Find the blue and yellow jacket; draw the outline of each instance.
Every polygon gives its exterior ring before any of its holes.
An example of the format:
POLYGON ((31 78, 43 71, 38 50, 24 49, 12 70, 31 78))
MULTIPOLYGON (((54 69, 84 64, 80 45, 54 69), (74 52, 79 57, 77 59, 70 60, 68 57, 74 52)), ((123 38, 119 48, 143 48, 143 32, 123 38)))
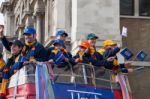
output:
POLYGON ((53 59, 55 61, 54 57, 55 58, 59 57, 58 58, 60 57, 55 55, 59 54, 57 53, 60 52, 63 54, 63 57, 68 59, 69 61, 69 64, 68 63, 67 61, 66 63, 63 59, 60 63, 61 64, 57 64, 58 67, 66 67, 68 65, 71 64, 72 66, 76 64, 74 59, 71 54, 72 53, 70 53, 66 51, 68 50, 64 49, 60 51, 59 51, 55 49, 54 48, 54 47, 50 48, 49 49, 48 60, 53 59))
MULTIPOLYGON (((47 59, 47 54, 45 49, 42 44, 38 42, 34 42, 33 44, 25 44, 24 48, 23 49, 23 56, 25 56, 27 61, 28 59, 29 61, 30 57, 35 57, 33 58, 37 61, 41 61, 39 62, 44 61, 48 60, 47 59)), ((4 37, 1 39, 2 43, 7 50, 10 51, 11 50, 10 47, 10 42, 5 38, 7 37, 4 37)))
POLYGON ((124 64, 119 64, 119 63, 118 59, 116 55, 120 50, 120 49, 121 48, 117 47, 113 49, 110 49, 112 48, 105 50, 106 49, 101 49, 100 48, 99 53, 103 53, 103 57, 106 59, 110 57, 115 57, 115 60, 113 62, 113 69, 115 70, 119 69, 124 70, 127 72, 127 70, 124 64))
POLYGON ((112 62, 109 62, 103 58, 103 56, 97 52, 97 51, 92 48, 92 49, 93 50, 89 49, 89 52, 82 54, 81 55, 79 51, 74 58, 82 58, 82 62, 88 64, 92 64, 92 65, 100 67, 103 66, 108 69, 111 69, 112 67, 112 62))
POLYGON ((3 70, 3 78, 5 79, 9 79, 11 75, 13 75, 15 73, 17 73, 15 72, 23 67, 24 57, 20 55, 13 56, 11 55, 7 60, 6 64, 3 70))

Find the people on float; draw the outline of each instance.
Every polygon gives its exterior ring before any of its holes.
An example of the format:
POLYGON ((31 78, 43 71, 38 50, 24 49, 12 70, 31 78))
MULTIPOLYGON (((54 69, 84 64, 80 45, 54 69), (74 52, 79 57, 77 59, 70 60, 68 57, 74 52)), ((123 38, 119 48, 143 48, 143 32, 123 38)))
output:
POLYGON ((64 47, 64 42, 65 41, 61 40, 57 39, 59 40, 55 40, 53 44, 54 46, 52 50, 51 51, 51 55, 50 53, 48 59, 50 60, 47 62, 54 64, 58 65, 56 66, 60 68, 62 67, 66 67, 70 68, 70 64, 72 66, 76 64, 75 61, 72 56, 64 47))
POLYGON ((2 53, 0 53, 0 84, 2 81, 2 75, 5 64, 5 61, 4 61, 2 53))
POLYGON ((68 35, 66 31, 62 29, 58 30, 57 29, 56 35, 55 33, 56 39, 51 41, 49 45, 51 46, 47 48, 46 48, 48 56, 50 53, 51 55, 51 49, 52 51, 54 47, 53 46, 54 41, 56 40, 60 40, 64 41, 64 43, 63 47, 66 48, 65 42, 67 37, 68 37, 68 35))
MULTIPOLYGON (((25 46, 23 48, 22 53, 23 55, 26 59, 25 64, 28 64, 33 62, 35 63, 37 61, 41 62, 42 61, 46 61, 47 59, 47 54, 45 49, 42 44, 37 41, 36 36, 36 29, 35 31, 34 27, 30 26, 26 26, 28 27, 25 27, 23 35, 24 35, 25 42, 25 46)), ((0 36, 2 43, 7 50, 10 51, 11 51, 10 44, 10 43, 3 34, 3 28, 0 32, 0 36)))
POLYGON ((103 48, 101 48, 98 52, 104 55, 102 56, 106 59, 110 57, 114 57, 113 63, 114 67, 113 65, 113 70, 116 74, 119 70, 123 73, 128 73, 128 70, 131 71, 133 70, 127 68, 131 65, 131 62, 128 62, 128 61, 123 64, 120 64, 117 57, 117 54, 120 50, 120 48, 117 44, 117 43, 111 40, 105 40, 103 43, 103 48))
POLYGON ((9 43, 11 53, 9 57, 6 62, 6 64, 3 69, 2 78, 2 82, 1 89, 2 93, 5 93, 6 90, 6 86, 9 79, 13 74, 17 72, 17 70, 18 70, 23 67, 24 59, 24 58, 21 54, 24 44, 19 40, 14 40, 14 41, 9 43))
POLYGON ((111 69, 112 67, 112 62, 114 58, 112 57, 107 58, 109 59, 104 59, 102 55, 96 51, 96 40, 98 39, 98 35, 97 37, 94 33, 89 33, 86 37, 86 39, 89 43, 90 45, 89 52, 93 62, 93 65, 98 66, 103 66, 108 69, 111 69))

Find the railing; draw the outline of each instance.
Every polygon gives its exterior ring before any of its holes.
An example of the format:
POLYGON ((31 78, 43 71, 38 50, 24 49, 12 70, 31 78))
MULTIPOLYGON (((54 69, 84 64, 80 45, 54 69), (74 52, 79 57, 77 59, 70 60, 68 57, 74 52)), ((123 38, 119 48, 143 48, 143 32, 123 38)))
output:
MULTIPOLYGON (((59 68, 56 66, 54 66, 53 71, 54 78, 53 81, 57 83, 69 83, 80 84, 93 86, 97 87, 114 88, 115 88, 119 89, 118 85, 112 80, 112 76, 113 74, 111 70, 106 69, 102 67, 97 67, 92 65, 86 64, 81 64, 81 63, 74 66, 73 67, 73 68, 67 70, 66 68, 59 68)), ((34 79, 35 73, 35 69, 36 67, 32 65, 28 65, 30 66, 25 66, 20 70, 18 72, 19 77, 17 77, 18 81, 18 84, 16 85, 20 85, 26 83, 34 83, 35 81, 35 77, 34 79)), ((14 86, 15 78, 16 80, 17 73, 11 77, 9 85, 10 87, 14 86)), ((47 68, 51 68, 50 66, 47 68)))
MULTIPOLYGON (((56 66, 52 69, 51 65, 46 63, 47 64, 43 63, 44 64, 37 65, 37 67, 36 66, 31 64, 32 65, 25 66, 15 74, 11 77, 8 88, 10 88, 14 87, 14 93, 9 97, 16 96, 17 96, 17 86, 20 85, 30 83, 30 84, 32 83, 36 85, 38 85, 38 87, 36 87, 36 89, 41 88, 42 85, 46 85, 45 87, 48 91, 47 95, 54 95, 49 93, 53 93, 52 86, 49 85, 62 84, 70 84, 75 86, 75 88, 79 85, 88 86, 92 86, 98 89, 99 88, 107 88, 112 90, 112 94, 113 93, 115 89, 119 89, 119 90, 124 92, 124 97, 125 95, 129 96, 128 91, 131 92, 130 87, 127 80, 128 80, 126 76, 121 74, 124 80, 124 78, 125 78, 124 82, 116 82, 111 78, 113 78, 112 76, 114 75, 112 71, 104 68, 102 67, 97 67, 92 65, 86 64, 78 64, 72 67, 73 66, 69 66, 69 69, 64 67, 63 68, 59 68, 56 66), (37 70, 41 70, 41 74, 39 75, 43 75, 44 79, 44 84, 39 84, 36 82, 40 82, 41 79, 37 73, 37 70), (126 83, 125 86, 123 83, 126 83), (128 87, 127 89, 124 87, 128 87), (37 69, 38 66, 39 69, 37 69), (38 80, 35 79, 38 78, 38 80), (119 85, 121 84, 122 86, 119 85)), ((40 90, 35 91, 40 93, 41 90, 40 90)), ((120 74, 117 76, 121 78, 120 74)), ((35 93, 38 95, 40 94, 35 93)), ((124 99, 126 99, 125 97, 124 99)))
POLYGON ((118 89, 117 83, 116 83, 112 80, 112 76, 113 74, 111 70, 106 69, 102 67, 98 67, 91 65, 87 64, 83 64, 82 63, 75 65, 72 69, 68 70, 65 69, 67 68, 60 68, 54 67, 54 74, 55 78, 54 81, 60 83, 69 83, 80 84, 89 85, 97 87, 99 87, 112 88, 110 89, 116 88, 118 89))

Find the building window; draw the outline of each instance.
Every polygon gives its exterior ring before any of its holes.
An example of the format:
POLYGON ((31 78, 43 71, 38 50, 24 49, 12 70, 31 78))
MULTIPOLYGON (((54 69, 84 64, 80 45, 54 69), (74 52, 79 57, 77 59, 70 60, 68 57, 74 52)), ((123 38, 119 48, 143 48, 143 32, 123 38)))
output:
POLYGON ((139 15, 142 16, 150 16, 150 0, 139 0, 139 15))
POLYGON ((120 15, 132 15, 130 16, 134 15, 134 0, 120 0, 120 15))

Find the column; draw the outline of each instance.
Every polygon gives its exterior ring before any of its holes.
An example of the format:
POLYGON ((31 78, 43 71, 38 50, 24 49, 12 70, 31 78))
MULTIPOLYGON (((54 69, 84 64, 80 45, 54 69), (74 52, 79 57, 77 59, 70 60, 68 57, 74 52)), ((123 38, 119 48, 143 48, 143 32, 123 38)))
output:
POLYGON ((40 43, 42 40, 41 35, 42 37, 41 33, 42 31, 41 27, 42 28, 41 24, 42 26, 42 19, 41 14, 37 14, 36 17, 36 26, 37 38, 37 39, 40 43))
POLYGON ((43 0, 37 0, 34 7, 34 15, 36 19, 36 28, 37 36, 37 40, 40 42, 42 42, 42 37, 43 35, 44 37, 44 33, 42 36, 42 33, 44 30, 45 29, 41 27, 43 27, 43 17, 45 13, 45 6, 43 2, 43 0), (43 29, 43 30, 42 30, 42 29, 43 29))
POLYGON ((119 8, 119 0, 111 1, 113 0, 72 0, 72 32, 71 37, 73 48, 73 49, 76 48, 77 44, 79 43, 78 41, 85 39, 85 37, 87 34, 92 32, 99 36, 99 39, 97 43, 97 47, 101 47, 102 45, 102 41, 106 39, 111 39, 116 41, 120 43, 121 43, 120 29, 120 25, 119 8))

